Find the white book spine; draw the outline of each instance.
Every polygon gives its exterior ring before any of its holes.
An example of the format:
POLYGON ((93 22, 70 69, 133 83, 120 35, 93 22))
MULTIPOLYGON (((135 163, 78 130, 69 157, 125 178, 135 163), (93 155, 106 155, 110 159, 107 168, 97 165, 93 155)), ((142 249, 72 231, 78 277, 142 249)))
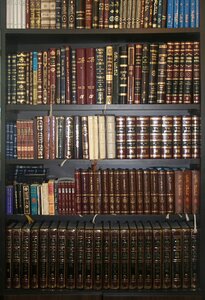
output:
POLYGON ((106 116, 106 132, 107 150, 107 157, 108 159, 112 159, 116 158, 116 142, 115 125, 115 116, 106 116))
POLYGON ((94 149, 94 159, 99 159, 99 149, 98 134, 98 118, 97 116, 93 116, 93 129, 94 135, 93 139, 94 149))
POLYGON ((19 29, 23 28, 21 27, 22 17, 22 0, 17 0, 17 28, 19 29))
POLYGON ((18 0, 14 0, 14 7, 13 12, 14 10, 13 21, 13 28, 16 29, 18 28, 18 0))
POLYGON ((106 146, 105 129, 105 116, 98 116, 98 127, 99 133, 98 131, 99 141, 99 158, 101 159, 105 159, 106 157, 106 146))
POLYGON ((13 19, 14 15, 14 4, 13 0, 7 0, 6 11, 6 25, 7 29, 9 29, 13 28, 14 24, 13 25, 14 17, 13 19))
POLYGON ((94 159, 94 143, 93 138, 94 134, 93 125, 93 116, 88 116, 88 133, 89 149, 89 159, 92 160, 94 159))
POLYGON ((20 0, 22 1, 21 4, 21 17, 22 15, 21 24, 21 28, 24 29, 26 28, 26 0, 20 0))

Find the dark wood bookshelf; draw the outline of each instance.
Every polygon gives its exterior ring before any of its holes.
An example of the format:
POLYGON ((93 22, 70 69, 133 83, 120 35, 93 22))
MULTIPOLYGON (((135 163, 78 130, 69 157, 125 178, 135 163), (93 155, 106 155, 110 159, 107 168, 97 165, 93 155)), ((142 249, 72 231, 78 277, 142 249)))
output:
MULTIPOLYGON (((116 29, 58 29, 54 30, 30 29, 6 29, 6 0, 0 0, 0 37, 1 75, 2 80, 1 93, 1 172, 0 177, 1 181, 0 230, 1 241, 0 246, 0 299, 7 300, 119 300, 133 300, 137 299, 144 300, 205 300, 205 220, 204 216, 205 206, 205 161, 205 79, 205 0, 200 0, 200 28, 178 28, 116 29), (122 167, 126 168, 141 167, 179 167, 183 168, 192 167, 201 168, 201 195, 200 214, 197 218, 200 233, 199 240, 199 286, 196 290, 192 289, 144 290, 102 290, 98 291, 92 290, 45 289, 5 289, 5 238, 5 227, 8 221, 26 221, 26 217, 22 215, 5 215, 5 198, 6 172, 8 168, 17 165, 27 165, 42 164, 57 171, 57 175, 62 172, 64 178, 67 171, 73 174, 75 167, 89 167, 96 162, 98 167, 122 167), (6 98, 6 55, 11 51, 30 51, 69 44, 76 47, 92 45, 107 45, 113 43, 144 42, 187 41, 200 41, 201 104, 153 104, 127 105, 52 105, 52 109, 55 115, 76 115, 101 114, 130 115, 168 115, 201 114, 201 128, 202 132, 201 151, 201 159, 108 159, 95 161, 79 159, 31 160, 13 159, 5 160, 5 124, 8 119, 25 118, 31 116, 48 114, 51 105, 6 105, 6 98)), ((102 215, 96 217, 103 220, 117 219, 165 220, 165 215, 102 215)), ((78 216, 62 215, 48 216, 40 215, 31 217, 35 220, 57 221, 82 218, 78 216)), ((94 215, 83 215, 82 220, 93 220, 94 215)), ((179 215, 170 215, 170 219, 180 220, 179 215)))

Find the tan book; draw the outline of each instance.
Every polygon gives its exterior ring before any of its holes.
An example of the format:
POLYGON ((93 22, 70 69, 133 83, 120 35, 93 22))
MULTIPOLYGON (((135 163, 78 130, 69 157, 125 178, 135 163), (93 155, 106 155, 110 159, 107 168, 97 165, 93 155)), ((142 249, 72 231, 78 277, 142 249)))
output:
POLYGON ((55 213, 55 203, 54 205, 55 199, 54 193, 55 185, 55 181, 54 179, 50 179, 48 182, 48 203, 49 215, 54 215, 55 213))
POLYGON ((41 28, 44 29, 48 29, 50 26, 50 5, 49 0, 41 0, 41 28))
POLYGON ((56 0, 50 0, 49 7, 49 19, 50 29, 55 29, 56 27, 56 0))
POLYGON ((106 157, 106 145, 105 128, 105 116, 98 116, 98 129, 99 145, 99 159, 105 159, 106 157))
POLYGON ((49 210, 48 195, 48 183, 44 182, 43 182, 41 186, 41 214, 44 215, 49 215, 49 210))
POLYGON ((116 143, 115 126, 115 116, 106 116, 106 139, 107 145, 106 143, 107 153, 107 157, 108 159, 112 159, 116 158, 116 143))

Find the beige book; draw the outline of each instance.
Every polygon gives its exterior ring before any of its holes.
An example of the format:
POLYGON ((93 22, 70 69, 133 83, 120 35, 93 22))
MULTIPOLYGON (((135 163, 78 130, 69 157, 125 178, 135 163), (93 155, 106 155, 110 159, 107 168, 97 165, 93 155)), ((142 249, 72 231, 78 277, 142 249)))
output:
POLYGON ((44 215, 49 215, 49 209, 48 194, 48 183, 44 182, 43 182, 41 186, 41 214, 44 215))
POLYGON ((106 132, 107 150, 107 157, 108 159, 112 159, 116 158, 116 142, 115 125, 115 116, 106 116, 106 132))
POLYGON ((49 0, 41 0, 41 28, 44 29, 48 29, 50 26, 50 5, 49 0))
POLYGON ((98 116, 98 129, 99 145, 99 159, 105 159, 106 157, 106 144, 105 127, 105 116, 98 116))

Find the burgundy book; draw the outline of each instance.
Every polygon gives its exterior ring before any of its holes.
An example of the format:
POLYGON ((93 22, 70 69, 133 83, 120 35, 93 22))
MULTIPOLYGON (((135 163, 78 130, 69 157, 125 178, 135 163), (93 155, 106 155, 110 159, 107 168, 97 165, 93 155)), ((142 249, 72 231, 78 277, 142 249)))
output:
POLYGON ((150 158, 154 158, 158 159, 161 158, 161 152, 162 134, 162 117, 160 116, 153 116, 155 117, 150 117, 150 158))
POLYGON ((124 290, 129 288, 129 279, 130 259, 129 255, 130 251, 130 243, 129 245, 130 232, 127 223, 124 223, 120 224, 120 243, 119 247, 120 251, 120 289, 124 290))
POLYGON ((93 268, 94 262, 93 264, 94 254, 94 246, 93 248, 94 243, 93 228, 93 224, 87 222, 85 226, 84 243, 85 266, 84 283, 84 288, 87 290, 89 290, 93 288, 93 268))
POLYGON ((167 170, 166 171, 166 202, 166 207, 167 213, 174 213, 175 209, 175 190, 175 174, 174 170, 169 169, 167 170))
POLYGON ((51 120, 49 116, 44 116, 43 121, 43 133, 44 149, 44 159, 49 159, 50 157, 50 149, 49 151, 50 147, 50 122, 51 120))
POLYGON ((175 213, 178 214, 182 214, 184 211, 184 172, 181 170, 176 170, 175 173, 175 213))
MULTIPOLYGON (((82 249, 84 241, 84 229, 83 227, 80 231, 79 228, 80 226, 74 222, 74 223, 69 222, 66 229, 66 241, 67 245, 66 250, 66 288, 71 289, 73 289, 77 286, 76 282, 77 274, 81 279, 80 275, 83 272, 82 267, 82 262, 83 258, 84 258, 82 249), (76 260, 80 260, 79 261, 78 265, 74 265, 76 260), (78 236, 77 234, 78 231, 78 236)), ((82 280, 79 280, 79 285, 82 289, 82 280)))
POLYGON ((182 116, 182 158, 187 159, 193 158, 192 157, 192 117, 188 115, 184 116, 182 116))
POLYGON ((178 103, 183 103, 184 91, 184 79, 185 57, 185 44, 186 43, 182 42, 180 44, 180 55, 179 68, 179 72, 178 89, 178 103))
POLYGON ((157 78, 157 70, 158 64, 157 66, 158 60, 158 47, 159 49, 158 43, 152 43, 150 44, 150 48, 149 67, 149 72, 148 91, 148 103, 150 104, 157 103, 157 83, 158 85, 157 78))
MULTIPOLYGON (((81 221, 79 221, 77 226, 76 235, 76 249, 73 249, 73 253, 74 251, 76 252, 75 255, 72 260, 76 270, 76 276, 72 276, 75 281, 75 286, 71 288, 77 287, 75 288, 80 289, 84 288, 85 270, 85 258, 86 260, 85 253, 85 222, 81 221), (76 264, 75 262, 77 261, 78 263, 76 264)), ((73 270, 73 268, 70 269, 73 270)), ((69 275, 68 278, 70 277, 69 275)))
POLYGON ((126 158, 131 159, 137 158, 136 157, 136 117, 131 116, 127 116, 126 119, 126 158))
POLYGON ((193 42, 193 94, 192 103, 200 103, 200 43, 198 42, 193 42))
POLYGON ((114 191, 115 191, 114 187, 115 177, 115 171, 114 169, 110 169, 108 170, 109 174, 109 194, 110 214, 114 214, 115 212, 115 196, 114 191))
POLYGON ((173 158, 177 159, 182 157, 182 117, 180 116, 173 116, 173 158))
POLYGON ((81 214, 82 210, 82 199, 81 182, 81 171, 82 170, 78 169, 76 170, 75 171, 75 192, 76 208, 76 214, 81 214))
POLYGON ((104 28, 104 21, 105 5, 105 0, 99 0, 99 28, 102 29, 104 28))
POLYGON ((173 117, 171 116, 162 116, 162 144, 161 153, 161 157, 165 159, 169 159, 172 158, 172 154, 173 138, 173 117))
POLYGON ((121 209, 121 214, 129 214, 129 187, 128 176, 129 172, 126 168, 125 170, 121 170, 120 175, 120 184, 121 196, 120 203, 121 209))
POLYGON ((85 51, 86 69, 86 103, 89 104, 96 104, 96 71, 95 52, 95 48, 86 48, 85 51))
POLYGON ((141 159, 145 159, 149 158, 150 154, 150 126, 149 128, 150 122, 150 117, 144 116, 138 116, 140 117, 136 117, 136 144, 137 158, 141 159))
POLYGON ((184 94, 183 103, 188 104, 192 103, 192 89, 193 79, 192 81, 193 75, 193 42, 185 42, 185 59, 184 78, 184 94))
POLYGON ((107 0, 104 0, 105 5, 104 14, 104 28, 108 28, 109 26, 109 2, 111 1, 107 0))
POLYGON ((128 175, 129 191, 129 202, 130 214, 136 214, 136 208, 137 200, 136 202, 137 197, 136 184, 136 178, 135 169, 131 169, 130 171, 129 169, 128 175))
POLYGON ((85 56, 85 48, 77 48, 76 51, 76 56, 77 74, 77 104, 86 104, 86 71, 85 56))
POLYGON ((99 24, 99 0, 93 0, 92 3, 92 28, 98 28, 99 24))
POLYGON ((54 116, 50 116, 50 130, 49 147, 49 159, 55 159, 56 157, 56 117, 54 116))
POLYGON ((109 214, 110 212, 109 194, 109 169, 104 169, 106 170, 101 170, 101 174, 102 194, 102 213, 105 214, 109 214))
POLYGON ((163 169, 159 169, 157 170, 158 174, 157 173, 158 181, 158 195, 159 209, 159 213, 161 214, 165 214, 167 211, 167 192, 166 175, 166 171, 163 169))
POLYGON ((148 103, 148 92, 149 74, 149 59, 150 47, 148 43, 143 43, 142 56, 142 74, 141 85, 142 83, 141 90, 141 104, 145 104, 148 103))
POLYGON ((142 70, 142 44, 140 43, 136 43, 135 46, 135 58, 134 75, 134 104, 140 104, 141 98, 141 88, 142 70))
POLYGON ((201 120, 200 116, 194 115, 192 117, 192 150, 192 158, 200 158, 200 154, 201 136, 201 130, 200 126, 201 120))
POLYGON ((151 198, 151 212, 152 214, 156 214, 159 213, 159 184, 158 171, 155 169, 151 169, 150 172, 150 186, 151 194, 150 192, 151 198))
POLYGON ((126 157, 126 117, 122 116, 116 116, 116 158, 119 159, 125 159, 126 157))
POLYGON ((174 54, 174 43, 172 42, 168 42, 167 45, 167 64, 166 81, 166 102, 167 104, 172 103, 172 90, 173 72, 174 54))
POLYGON ((104 268, 103 261, 104 248, 103 239, 103 231, 102 224, 100 223, 98 223, 94 225, 94 229, 93 234, 94 235, 93 242, 93 247, 94 251, 93 256, 93 288, 96 290, 101 290, 102 288, 103 283, 102 279, 103 275, 103 266, 104 268))
POLYGON ((119 223, 113 223, 111 226, 110 239, 111 237, 111 245, 110 249, 111 257, 110 262, 111 268, 110 266, 111 271, 110 281, 110 288, 113 289, 119 289, 120 285, 120 236, 119 223))
POLYGON ((71 81, 70 77, 71 71, 71 61, 70 52, 70 48, 71 47, 67 46, 65 48, 65 102, 66 104, 70 104, 71 102, 71 81))
POLYGON ((114 208, 115 206, 114 210, 116 214, 120 214, 121 210, 121 204, 120 206, 121 198, 121 189, 120 174, 121 170, 120 169, 116 169, 114 172, 114 202, 115 200, 114 204, 114 208))
POLYGON ((50 79, 50 87, 49 85, 50 90, 49 94, 50 96, 49 103, 51 104, 55 104, 56 102, 56 49, 52 48, 49 51, 48 56, 49 54, 50 70, 50 75, 49 73, 50 79))
POLYGON ((94 194, 95 198, 94 207, 94 213, 97 214, 101 213, 102 207, 101 209, 102 201, 102 192, 101 175, 101 171, 99 170, 95 170, 94 173, 94 194))
POLYGON ((144 180, 145 180, 143 176, 143 170, 141 169, 137 169, 135 173, 136 173, 136 213, 139 214, 143 214, 145 207, 145 205, 144 201, 147 201, 147 205, 148 204, 148 200, 147 196, 148 191, 147 190, 146 197, 144 197, 144 190, 145 186, 147 187, 146 183, 145 185, 143 181, 144 180))
POLYGON ((145 169, 144 171, 143 169, 143 183, 144 199, 144 213, 146 214, 150 214, 151 212, 151 171, 149 169, 145 169))
POLYGON ((91 29, 92 27, 92 0, 87 0, 85 3, 85 28, 87 29, 91 29))
POLYGON ((82 169, 81 172, 81 200, 82 214, 89 214, 89 187, 88 183, 89 175, 88 171, 84 169, 82 169))

